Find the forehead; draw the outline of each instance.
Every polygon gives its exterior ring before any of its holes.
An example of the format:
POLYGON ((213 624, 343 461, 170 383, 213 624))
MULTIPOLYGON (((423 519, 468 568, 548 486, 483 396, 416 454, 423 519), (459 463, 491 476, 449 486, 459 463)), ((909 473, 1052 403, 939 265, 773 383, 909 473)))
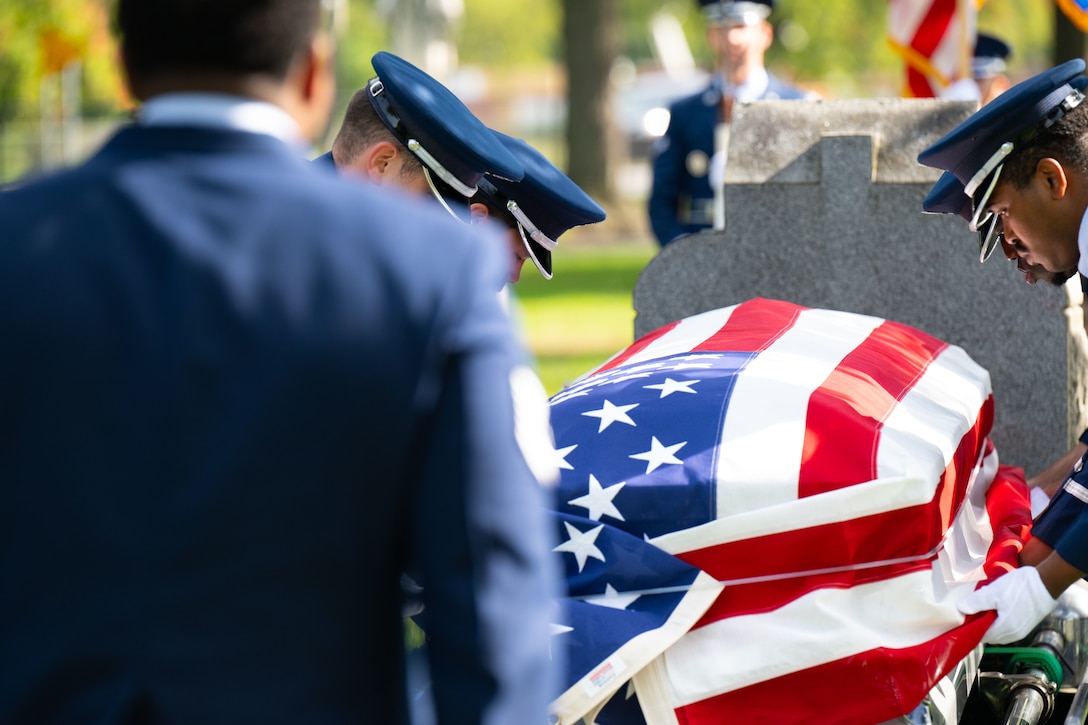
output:
POLYGON ((1019 187, 1007 174, 1003 173, 998 179, 988 199, 984 202, 986 207, 992 208, 996 205, 1007 205, 1027 195, 1030 186, 1019 187))
POLYGON ((710 31, 727 31, 737 29, 753 29, 760 28, 765 21, 758 19, 748 23, 744 18, 736 18, 719 21, 709 26, 710 31))

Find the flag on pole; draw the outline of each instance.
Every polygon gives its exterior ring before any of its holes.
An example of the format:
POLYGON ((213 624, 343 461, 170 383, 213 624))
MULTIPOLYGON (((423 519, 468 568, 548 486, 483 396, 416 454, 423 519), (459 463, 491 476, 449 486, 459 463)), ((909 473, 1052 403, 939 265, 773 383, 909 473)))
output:
POLYGON ((1011 568, 1031 521, 1026 489, 1014 469, 999 466, 988 436, 994 414, 989 375, 962 350, 905 325, 869 316, 757 299, 680 320, 645 336, 552 398, 552 421, 562 474, 557 500, 558 554, 566 568, 569 596, 555 631, 570 663, 565 692, 553 703, 559 722, 607 722, 698 725, 722 722, 816 723, 833 711, 837 723, 879 723, 911 712, 943 676, 977 648, 994 614, 963 618, 955 603, 980 583, 1011 568))
POLYGON ((1088 0, 1057 0, 1057 4, 1062 11, 1077 28, 1082 32, 1088 32, 1088 0))
POLYGON ((903 93, 904 97, 940 97, 942 90, 958 80, 971 77, 971 62, 976 35, 977 0, 889 0, 888 21, 888 39, 892 49, 905 61, 906 73, 903 93))

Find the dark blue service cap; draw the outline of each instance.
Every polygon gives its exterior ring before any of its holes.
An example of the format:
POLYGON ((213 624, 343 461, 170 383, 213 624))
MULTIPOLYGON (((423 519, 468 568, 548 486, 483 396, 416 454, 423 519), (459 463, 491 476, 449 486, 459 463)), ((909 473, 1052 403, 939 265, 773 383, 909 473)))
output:
POLYGON ((533 262, 546 279, 552 278, 552 251, 556 248, 558 238, 571 228, 602 221, 606 218, 606 211, 572 180, 536 149, 522 140, 494 131, 495 137, 517 158, 525 173, 521 181, 515 182, 489 175, 480 185, 481 193, 494 204, 509 211, 518 223, 520 233, 533 262))
POLYGON ((707 22, 712 25, 754 25, 768 18, 773 8, 773 0, 739 0, 735 1, 727 0, 699 0, 702 12, 707 22))
POLYGON ((988 188, 983 182, 989 179, 1011 153, 1041 130, 1046 129, 1085 98, 1080 91, 1088 81, 1083 74, 1085 63, 1082 59, 1075 59, 1021 82, 1000 95, 919 154, 918 163, 951 172, 963 186, 967 197, 973 197, 978 190, 988 188))
POLYGON ((383 51, 373 55, 372 64, 377 75, 367 86, 370 102, 384 123, 424 165, 433 175, 467 199, 476 193, 478 184, 485 172, 499 178, 517 180, 522 178, 523 170, 512 154, 496 139, 494 135, 453 93, 431 76, 402 58, 383 51))
POLYGON ((955 175, 945 170, 923 201, 923 210, 929 213, 946 213, 957 214, 969 223, 972 217, 971 200, 965 193, 964 186, 955 175))
POLYGON ((982 79, 991 78, 1005 72, 1006 68, 1006 60, 1011 54, 1011 49, 1008 44, 996 37, 980 32, 976 35, 976 42, 973 54, 972 65, 972 76, 976 79, 982 79))

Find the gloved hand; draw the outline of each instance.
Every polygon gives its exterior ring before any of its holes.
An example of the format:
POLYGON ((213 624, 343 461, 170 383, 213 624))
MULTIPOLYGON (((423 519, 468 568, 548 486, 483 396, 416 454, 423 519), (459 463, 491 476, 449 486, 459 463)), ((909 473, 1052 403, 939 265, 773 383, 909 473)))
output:
POLYGON ((984 635, 983 642, 991 644, 1006 644, 1021 640, 1056 607, 1057 600, 1051 597, 1035 567, 1025 566, 1004 574, 989 584, 973 592, 958 602, 958 610, 964 614, 973 614, 987 610, 997 610, 997 618, 984 635))

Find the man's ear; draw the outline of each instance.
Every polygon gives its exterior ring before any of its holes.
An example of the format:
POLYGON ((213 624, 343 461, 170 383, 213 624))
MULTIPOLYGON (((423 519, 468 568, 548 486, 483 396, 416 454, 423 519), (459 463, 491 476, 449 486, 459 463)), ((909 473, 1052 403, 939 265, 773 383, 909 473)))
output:
POLYGON ((335 97, 334 46, 332 38, 322 33, 317 33, 307 46, 296 55, 288 70, 286 78, 280 85, 280 90, 277 94, 281 105, 295 118, 304 137, 309 140, 317 137, 327 125, 335 97))
POLYGON ((763 50, 767 51, 773 43, 774 37, 774 27, 768 20, 763 20, 761 23, 761 34, 763 45, 763 50))
POLYGON ((1046 157, 1039 160, 1036 169, 1036 174, 1040 175, 1047 185, 1049 191, 1053 198, 1058 199, 1063 198, 1068 188, 1068 179, 1064 168, 1060 162, 1053 158, 1046 157))
POLYGON ((489 212, 485 204, 478 202, 474 202, 469 205, 471 223, 477 223, 481 222, 489 217, 489 212))
POLYGON ((380 185, 385 177, 392 169, 392 164, 399 152, 398 148, 390 141, 379 141, 367 149, 364 155, 364 162, 365 172, 370 181, 380 185))

